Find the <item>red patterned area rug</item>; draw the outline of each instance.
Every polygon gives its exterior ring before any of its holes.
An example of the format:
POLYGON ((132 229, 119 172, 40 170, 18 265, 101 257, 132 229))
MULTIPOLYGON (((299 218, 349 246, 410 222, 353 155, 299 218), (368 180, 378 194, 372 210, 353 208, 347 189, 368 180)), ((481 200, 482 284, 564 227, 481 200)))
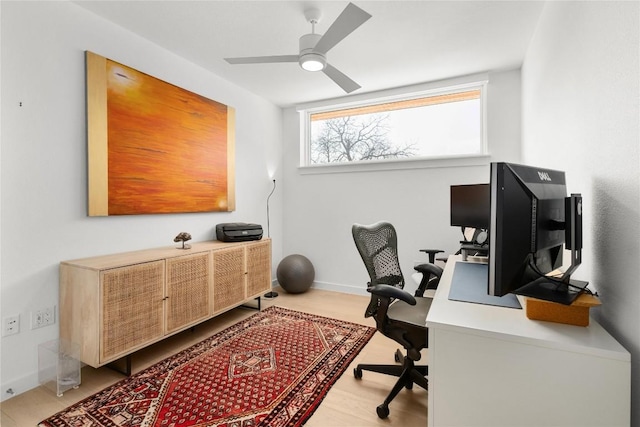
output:
POLYGON ((270 307, 191 347, 103 390, 43 421, 38 426, 97 426, 215 426, 219 427, 280 426, 301 426, 314 412, 328 391, 375 332, 374 328, 277 307, 270 307))

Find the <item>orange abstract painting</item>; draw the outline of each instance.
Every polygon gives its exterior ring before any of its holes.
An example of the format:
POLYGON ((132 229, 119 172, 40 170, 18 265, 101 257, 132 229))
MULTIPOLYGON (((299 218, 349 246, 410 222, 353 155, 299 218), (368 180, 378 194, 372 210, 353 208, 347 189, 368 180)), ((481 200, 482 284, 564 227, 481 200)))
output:
POLYGON ((234 210, 233 158, 234 112, 230 107, 165 82, 103 57, 87 52, 88 111, 89 125, 89 215, 117 215, 225 211, 234 210))

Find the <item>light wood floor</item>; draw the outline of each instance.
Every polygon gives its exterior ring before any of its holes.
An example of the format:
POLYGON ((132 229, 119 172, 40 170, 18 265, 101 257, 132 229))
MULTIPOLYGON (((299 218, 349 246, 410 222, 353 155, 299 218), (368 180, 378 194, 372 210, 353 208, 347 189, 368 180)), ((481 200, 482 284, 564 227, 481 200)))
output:
MULTIPOLYGON (((305 425, 311 427, 403 426, 427 426, 427 392, 417 385, 411 390, 402 390, 390 405, 390 415, 385 421, 377 417, 376 408, 385 398, 395 382, 394 377, 364 371, 362 380, 355 380, 353 370, 357 363, 370 363, 393 364, 396 343, 377 332, 331 389, 317 410, 305 425)), ((123 375, 105 367, 97 369, 85 366, 82 370, 82 384, 78 389, 66 391, 60 399, 47 388, 39 387, 2 402, 1 408, 2 416, 0 424, 4 427, 34 427, 39 422, 70 405, 77 402, 122 379, 123 375)), ((272 299, 262 299, 263 308, 273 305, 371 326, 375 326, 373 319, 364 319, 363 314, 369 299, 365 297, 312 289, 302 294, 289 294, 279 289, 279 297, 272 299)), ((255 313, 255 309, 237 308, 197 326, 193 332, 186 331, 136 353, 132 356, 132 368, 135 373, 255 313)), ((421 360, 426 362, 426 352, 421 360)))

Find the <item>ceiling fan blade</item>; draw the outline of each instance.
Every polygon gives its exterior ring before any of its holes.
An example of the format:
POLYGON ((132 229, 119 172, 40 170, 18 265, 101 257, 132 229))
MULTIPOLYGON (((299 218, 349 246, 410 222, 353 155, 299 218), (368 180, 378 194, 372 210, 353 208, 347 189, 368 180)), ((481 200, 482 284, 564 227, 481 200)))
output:
POLYGON ((362 87, 334 67, 327 63, 323 72, 338 85, 347 93, 350 93, 362 87))
POLYGON ((228 63, 233 64, 246 64, 269 63, 277 63, 294 62, 298 62, 299 58, 299 55, 282 55, 278 56, 272 56, 250 57, 228 58, 224 58, 228 63))
POLYGON ((353 4, 354 3, 349 3, 347 6, 325 33, 318 42, 314 48, 314 51, 324 54, 326 53, 338 43, 369 19, 371 18, 371 15, 353 4))

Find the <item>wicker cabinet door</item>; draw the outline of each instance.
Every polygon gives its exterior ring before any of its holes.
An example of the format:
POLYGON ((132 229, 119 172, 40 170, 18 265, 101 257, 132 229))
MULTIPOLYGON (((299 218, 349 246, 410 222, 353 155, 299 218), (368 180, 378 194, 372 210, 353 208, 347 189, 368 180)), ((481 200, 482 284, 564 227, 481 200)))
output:
POLYGON ((167 298, 165 302, 166 318, 166 332, 169 333, 209 317, 209 291, 212 278, 211 271, 211 252, 206 252, 193 255, 166 259, 166 287, 167 298))
POLYGON ((245 298, 246 292, 245 279, 246 281, 245 266, 245 249, 242 245, 228 249, 219 250, 213 251, 214 280, 213 286, 214 292, 214 313, 242 302, 245 298))
POLYGON ((128 353, 132 349, 162 337, 163 333, 164 260, 101 271, 101 287, 102 309, 100 358, 102 363, 128 353))
POLYGON ((251 245, 247 247, 247 297, 261 294, 270 290, 271 286, 271 241, 267 240, 251 245))

